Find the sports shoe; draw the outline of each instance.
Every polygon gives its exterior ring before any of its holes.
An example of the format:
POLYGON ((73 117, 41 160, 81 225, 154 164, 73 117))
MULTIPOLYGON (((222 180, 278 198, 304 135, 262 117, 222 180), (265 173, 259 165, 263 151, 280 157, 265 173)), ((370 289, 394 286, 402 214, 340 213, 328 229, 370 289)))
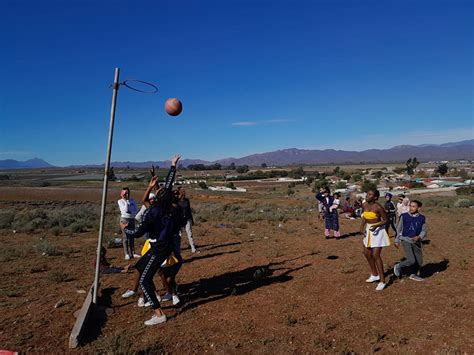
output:
POLYGON ((136 258, 141 258, 141 255, 137 254, 133 254, 133 257, 136 258))
POLYGON ((396 277, 400 277, 401 273, 400 272, 400 267, 399 263, 398 263, 394 265, 393 272, 396 277))
POLYGON ((424 279, 419 276, 415 274, 411 274, 409 277, 409 279, 420 282, 420 281, 424 281, 424 279))
POLYGON ((130 255, 126 254, 128 255, 125 255, 124 259, 126 260, 130 260, 130 255))
POLYGON ((368 283, 377 282, 375 281, 380 281, 380 277, 377 275, 372 275, 365 281, 368 283))
POLYGON ((127 290, 126 292, 122 294, 122 298, 128 298, 133 296, 137 293, 135 291, 131 290, 127 290))
POLYGON ((172 303, 174 306, 180 303, 180 300, 178 296, 176 295, 172 295, 172 303))
POLYGON ((173 298, 171 294, 170 293, 166 293, 165 295, 161 297, 161 301, 167 302, 165 301, 171 301, 173 298))
POLYGON ((138 300, 137 306, 140 307, 149 307, 151 306, 151 302, 145 302, 143 297, 140 297, 138 300))
POLYGON ((379 282, 375 290, 377 291, 381 291, 386 287, 386 283, 379 282))
POLYGON ((150 319, 144 322, 144 324, 150 326, 160 324, 166 322, 167 318, 166 319, 166 315, 163 314, 163 315, 159 317, 155 315, 150 319))

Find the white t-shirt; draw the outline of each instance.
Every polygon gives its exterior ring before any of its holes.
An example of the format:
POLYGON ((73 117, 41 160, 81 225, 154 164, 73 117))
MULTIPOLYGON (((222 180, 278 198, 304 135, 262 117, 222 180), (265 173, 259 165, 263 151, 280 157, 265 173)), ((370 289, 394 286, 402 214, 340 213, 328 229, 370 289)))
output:
POLYGON ((130 219, 135 217, 137 213, 137 206, 134 200, 132 199, 127 200, 122 198, 122 199, 118 200, 118 204, 121 212, 121 218, 125 218, 130 219))

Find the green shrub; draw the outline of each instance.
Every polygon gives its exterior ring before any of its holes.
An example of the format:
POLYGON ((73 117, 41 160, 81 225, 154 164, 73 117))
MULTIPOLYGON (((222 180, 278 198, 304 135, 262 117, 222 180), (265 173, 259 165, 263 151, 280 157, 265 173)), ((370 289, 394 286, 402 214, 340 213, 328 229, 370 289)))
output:
POLYGON ((17 246, 19 247, 4 247, 0 248, 0 262, 4 262, 13 260, 19 258, 24 257, 28 254, 28 250, 21 246, 17 246))
POLYGON ((81 233, 86 231, 87 230, 86 225, 85 223, 80 221, 81 222, 76 222, 72 223, 69 227, 69 230, 74 233, 81 233))
POLYGON ((459 195, 470 195, 474 194, 474 185, 470 186, 464 186, 457 189, 456 190, 456 194, 459 195))
POLYGON ((5 210, 7 211, 0 211, 0 229, 3 229, 10 228, 14 219, 14 212, 9 210, 5 210))
POLYGON ((470 200, 465 198, 460 198, 462 199, 458 199, 454 204, 454 207, 461 208, 468 208, 474 205, 473 201, 470 200))
POLYGON ((103 355, 114 355, 119 354, 123 355, 132 353, 132 347, 133 343, 131 339, 126 334, 120 333, 109 336, 103 336, 98 339, 95 343, 95 348, 97 353, 103 355))
POLYGON ((48 274, 48 280, 55 283, 61 283, 71 281, 73 280, 68 274, 61 271, 52 271, 52 272, 48 274))
POLYGON ((37 245, 37 249, 42 255, 53 256, 57 256, 62 255, 62 252, 58 250, 57 246, 52 245, 45 239, 44 239, 40 241, 41 242, 37 245))

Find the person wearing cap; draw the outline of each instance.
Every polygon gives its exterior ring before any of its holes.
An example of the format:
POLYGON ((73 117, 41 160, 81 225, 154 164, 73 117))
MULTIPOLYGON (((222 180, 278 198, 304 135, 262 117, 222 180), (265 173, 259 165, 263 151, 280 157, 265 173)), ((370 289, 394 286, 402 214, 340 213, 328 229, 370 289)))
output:
POLYGON ((384 208, 387 215, 387 223, 385 227, 387 233, 388 235, 389 231, 390 225, 392 228, 395 232, 395 238, 397 235, 396 220, 396 216, 397 208, 393 201, 392 202, 393 195, 389 192, 388 191, 385 195, 386 203, 385 201, 384 208))

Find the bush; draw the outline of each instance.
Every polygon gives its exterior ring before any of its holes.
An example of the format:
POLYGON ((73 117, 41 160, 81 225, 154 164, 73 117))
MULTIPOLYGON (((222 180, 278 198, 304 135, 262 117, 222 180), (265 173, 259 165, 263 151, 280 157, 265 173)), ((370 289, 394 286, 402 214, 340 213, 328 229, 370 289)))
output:
POLYGON ((81 233, 86 231, 86 224, 82 222, 73 222, 69 227, 70 231, 74 233, 81 233))
POLYGON ((57 247, 52 245, 45 239, 44 239, 38 244, 37 248, 39 252, 43 255, 52 256, 58 256, 63 254, 58 250, 58 248, 57 247))
POLYGON ((18 247, 14 248, 10 247, 3 247, 1 248, 0 249, 0 262, 4 262, 13 260, 19 258, 24 257, 28 254, 28 250, 26 248, 18 247))
POLYGON ((227 188, 230 188, 234 190, 236 189, 235 184, 234 186, 233 182, 230 182, 225 185, 227 188))
POLYGON ((470 200, 465 198, 460 198, 462 199, 458 199, 454 204, 454 207, 461 208, 468 208, 474 205, 473 201, 470 200))
POLYGON ((375 190, 377 189, 377 185, 373 182, 366 180, 363 183, 361 188, 362 192, 368 192, 370 190, 375 190))
POLYGON ((132 347, 133 343, 131 339, 130 339, 127 334, 117 334, 110 336, 103 336, 98 339, 95 343, 95 348, 98 354, 105 355, 124 354, 128 354, 132 353, 132 347))
POLYGON ((48 276, 48 280, 55 283, 60 283, 65 282, 72 281, 72 279, 68 274, 64 273, 61 271, 52 271, 48 276))
POLYGON ((347 186, 346 182, 340 181, 335 185, 336 190, 337 189, 342 189, 347 188, 347 186))
POLYGON ((198 186, 202 189, 206 189, 208 188, 206 183, 202 181, 198 183, 198 186))
POLYGON ((0 229, 3 229, 10 228, 12 223, 14 219, 14 212, 12 211, 0 211, 0 229))
POLYGON ((456 194, 459 195, 469 195, 474 193, 474 184, 472 187, 468 186, 464 186, 457 189, 456 190, 456 194))

